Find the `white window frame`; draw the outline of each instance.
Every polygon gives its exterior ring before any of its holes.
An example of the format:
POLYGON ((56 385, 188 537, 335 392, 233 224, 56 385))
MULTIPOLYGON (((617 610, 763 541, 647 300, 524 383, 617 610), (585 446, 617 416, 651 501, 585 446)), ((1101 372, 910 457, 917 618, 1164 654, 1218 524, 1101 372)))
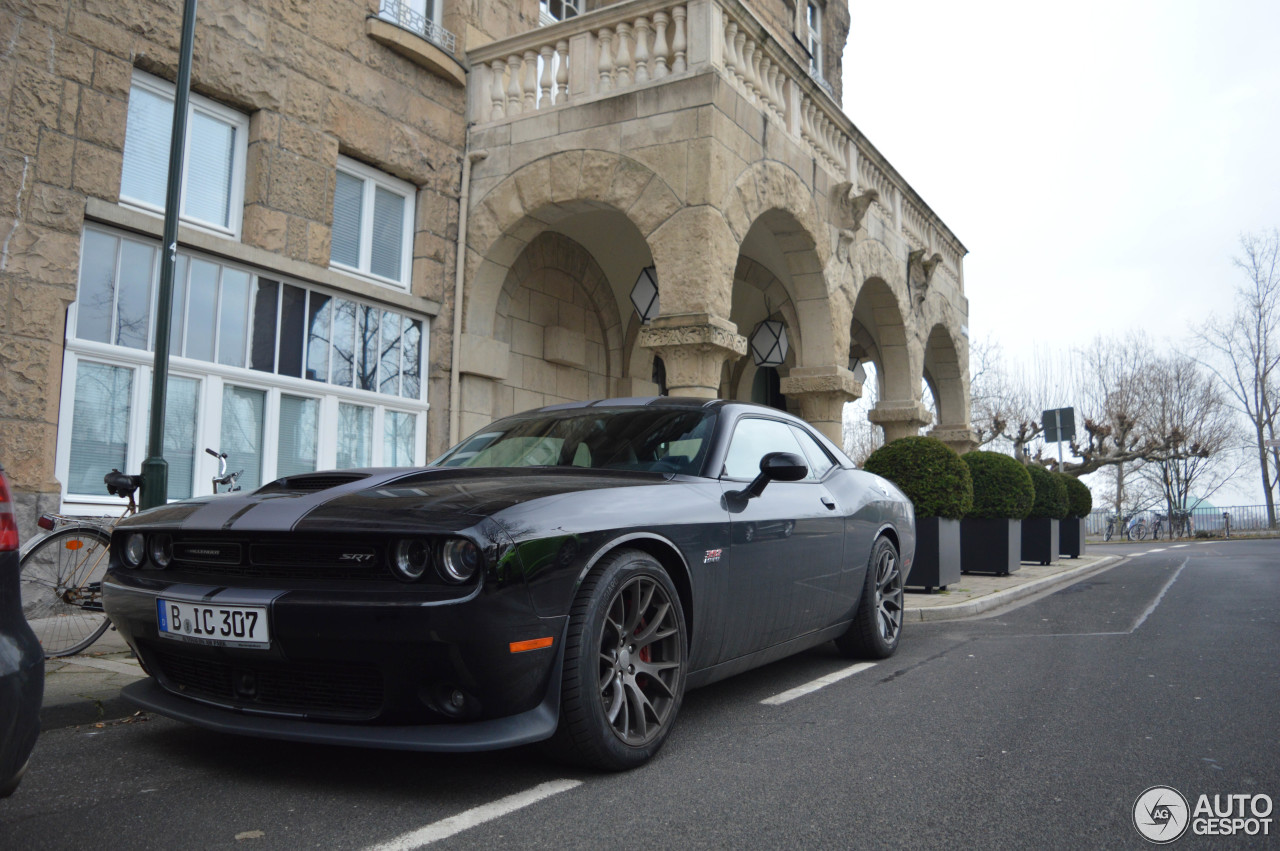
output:
MULTIPOLYGON (((185 224, 205 231, 239 240, 241 235, 249 126, 248 116, 191 92, 188 105, 188 129, 191 125, 191 115, 196 112, 231 126, 236 130, 236 140, 233 148, 228 221, 227 226, 190 217, 185 214, 191 133, 187 133, 184 147, 180 220, 185 224)), ((131 89, 141 88, 172 103, 175 101, 175 86, 165 80, 135 69, 133 73, 131 89)), ((120 204, 161 216, 165 213, 164 206, 125 195, 121 186, 120 204)), ((167 173, 168 159, 155 165, 167 173)))
POLYGON ((824 77, 823 48, 822 40, 823 12, 823 6, 815 0, 806 0, 804 25, 806 49, 810 56, 811 71, 819 77, 824 77))
POLYGON ((338 156, 337 171, 359 179, 363 181, 362 212, 360 225, 359 266, 349 266, 331 259, 330 267, 400 290, 408 291, 411 285, 414 224, 417 191, 414 185, 344 156, 338 156), (401 269, 402 279, 396 280, 372 273, 372 259, 373 207, 375 191, 379 187, 402 197, 405 205, 405 214, 402 221, 401 269))
POLYGON ((552 14, 548 0, 539 0, 539 25, 548 26, 583 15, 585 3, 581 0, 561 0, 561 6, 574 10, 572 14, 559 19, 552 14))

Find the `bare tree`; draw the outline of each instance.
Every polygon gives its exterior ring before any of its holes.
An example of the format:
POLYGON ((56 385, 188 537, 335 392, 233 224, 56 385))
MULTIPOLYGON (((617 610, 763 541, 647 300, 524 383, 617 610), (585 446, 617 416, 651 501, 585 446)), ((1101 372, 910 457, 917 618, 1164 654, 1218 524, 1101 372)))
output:
POLYGON ((1236 268, 1243 272, 1246 280, 1237 288, 1235 312, 1228 318, 1212 320, 1196 335, 1205 353, 1207 366, 1217 374, 1225 386, 1232 404, 1250 423, 1266 503, 1269 527, 1276 526, 1275 486, 1280 475, 1280 451, 1275 443, 1277 420, 1280 415, 1280 305, 1280 231, 1273 229, 1269 234, 1241 236, 1241 254, 1232 260, 1236 268))
POLYGON ((1159 443, 1169 447, 1169 451, 1140 466, 1136 474, 1154 489, 1170 514, 1189 509, 1193 487, 1201 497, 1207 497, 1224 485, 1241 467, 1231 449, 1238 441, 1237 421, 1218 379, 1189 355, 1179 354, 1155 361, 1148 371, 1144 385, 1148 403, 1148 428, 1159 443))

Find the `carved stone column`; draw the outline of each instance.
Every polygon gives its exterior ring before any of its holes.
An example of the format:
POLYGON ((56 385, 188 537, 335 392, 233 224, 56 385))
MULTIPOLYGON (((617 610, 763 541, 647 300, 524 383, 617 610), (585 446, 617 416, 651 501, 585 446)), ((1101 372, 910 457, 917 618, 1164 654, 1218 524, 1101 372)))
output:
POLYGON ((962 455, 976 449, 979 444, 976 432, 969 425, 938 425, 927 434, 940 440, 962 455))
POLYGON ((737 333, 737 326, 726 319, 706 314, 659 316, 651 325, 640 329, 639 345, 653 350, 664 362, 669 394, 675 396, 689 396, 701 398, 716 398, 719 394, 723 364, 728 360, 744 356, 747 351, 747 339, 737 333))
POLYGON ((799 402, 802 418, 820 431, 838 446, 843 446, 843 404, 861 398, 863 390, 862 385, 847 368, 837 365, 816 367, 794 368, 780 383, 780 390, 786 396, 799 402))
POLYGON ((886 444, 903 437, 917 435, 920 429, 932 422, 932 416, 927 407, 917 401, 889 401, 879 403, 867 413, 869 421, 880 426, 883 430, 886 444))

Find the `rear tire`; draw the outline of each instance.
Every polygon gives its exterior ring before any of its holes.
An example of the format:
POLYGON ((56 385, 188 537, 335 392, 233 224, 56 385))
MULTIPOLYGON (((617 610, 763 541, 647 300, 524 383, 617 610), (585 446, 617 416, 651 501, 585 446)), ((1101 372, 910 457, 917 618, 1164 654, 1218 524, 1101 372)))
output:
POLYGON ((96 526, 74 525, 64 527, 36 541, 22 556, 20 562, 21 597, 24 616, 40 640, 46 658, 74 655, 89 647, 106 631, 109 621, 102 610, 101 586, 109 561, 110 535, 96 526))
POLYGON ((658 752, 672 728, 682 700, 687 666, 687 640, 684 617, 677 590, 660 564, 648 554, 634 550, 619 550, 604 557, 580 588, 572 608, 565 647, 559 725, 548 746, 553 755, 568 762, 599 769, 617 771, 639 767, 658 752))
POLYGON ((842 655, 852 658, 884 659, 893 655, 897 648, 903 623, 904 585, 897 548, 886 538, 882 537, 877 539, 871 550, 862 596, 854 619, 846 633, 834 640, 842 655))

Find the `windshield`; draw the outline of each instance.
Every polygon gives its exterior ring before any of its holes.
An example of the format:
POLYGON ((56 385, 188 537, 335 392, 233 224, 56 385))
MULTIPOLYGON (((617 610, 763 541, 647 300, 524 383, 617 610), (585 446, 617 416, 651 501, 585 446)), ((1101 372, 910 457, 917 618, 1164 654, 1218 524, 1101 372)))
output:
POLYGON ((436 461, 433 466, 462 467, 523 467, 556 466, 694 474, 700 474, 716 415, 711 411, 655 408, 634 408, 527 414, 501 420, 462 442, 436 461))

